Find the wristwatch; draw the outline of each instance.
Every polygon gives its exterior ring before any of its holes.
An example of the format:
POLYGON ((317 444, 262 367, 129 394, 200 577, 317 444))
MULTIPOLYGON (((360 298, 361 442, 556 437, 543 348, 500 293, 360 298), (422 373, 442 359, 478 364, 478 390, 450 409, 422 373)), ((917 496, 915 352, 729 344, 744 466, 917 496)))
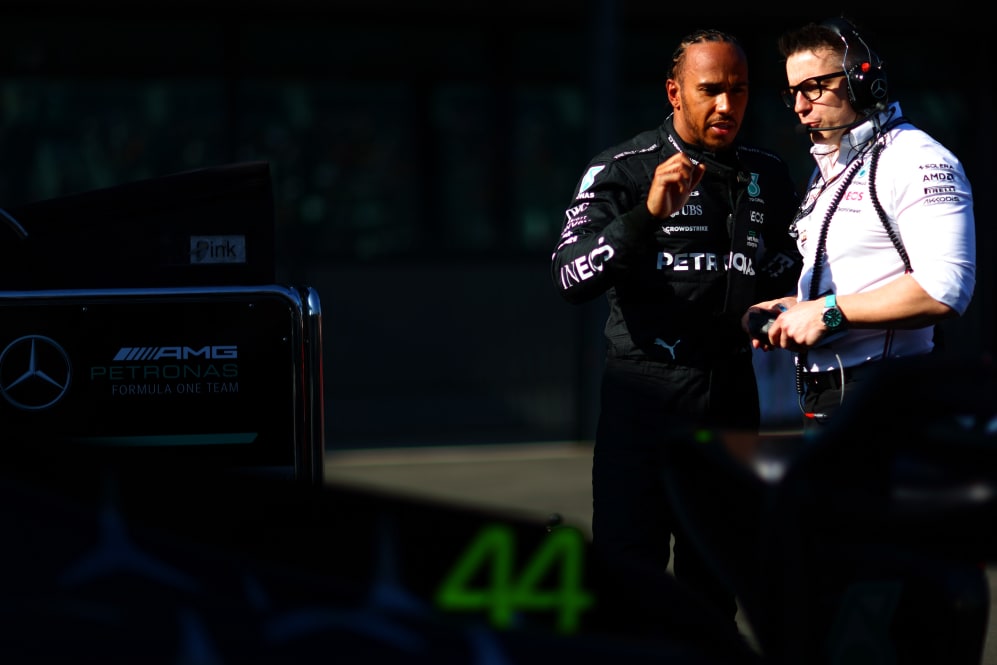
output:
POLYGON ((837 305, 835 294, 828 294, 824 300, 824 307, 821 320, 831 334, 845 329, 846 323, 844 315, 837 305))

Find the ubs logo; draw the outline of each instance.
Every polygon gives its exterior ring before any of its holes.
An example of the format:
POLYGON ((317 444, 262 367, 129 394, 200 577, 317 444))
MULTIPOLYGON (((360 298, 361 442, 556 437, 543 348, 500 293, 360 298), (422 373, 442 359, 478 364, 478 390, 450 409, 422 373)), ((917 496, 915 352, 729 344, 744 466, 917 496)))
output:
POLYGON ((70 360, 65 350, 52 339, 39 335, 26 335, 12 341, 0 354, 0 394, 16 408, 27 411, 44 410, 59 402, 65 395, 69 387, 72 373, 70 360))

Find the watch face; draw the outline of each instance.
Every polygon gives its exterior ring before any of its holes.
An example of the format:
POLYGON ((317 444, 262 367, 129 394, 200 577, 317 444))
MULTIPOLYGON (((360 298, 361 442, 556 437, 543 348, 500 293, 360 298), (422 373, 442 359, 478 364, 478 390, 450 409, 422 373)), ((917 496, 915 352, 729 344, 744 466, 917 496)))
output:
POLYGON ((833 330, 841 326, 843 322, 843 316, 841 310, 837 308, 831 308, 824 311, 822 319, 824 324, 830 329, 833 330))

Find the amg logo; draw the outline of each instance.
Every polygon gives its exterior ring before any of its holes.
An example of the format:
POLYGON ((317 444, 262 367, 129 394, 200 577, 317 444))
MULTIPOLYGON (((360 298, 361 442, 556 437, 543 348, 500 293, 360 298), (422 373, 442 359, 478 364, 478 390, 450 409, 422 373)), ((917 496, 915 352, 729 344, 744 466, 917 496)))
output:
POLYGON ((923 190, 925 195, 934 195, 941 194, 949 192, 954 192, 957 188, 954 186, 939 186, 935 187, 927 187, 923 190))
POLYGON ((221 345, 219 346, 207 346, 197 349, 184 346, 156 347, 121 347, 114 357, 112 361, 151 361, 163 359, 180 360, 186 360, 194 358, 215 359, 238 359, 237 345, 221 345))
POLYGON ((244 235, 232 235, 228 236, 190 236, 190 264, 214 264, 223 263, 246 264, 246 240, 244 235))

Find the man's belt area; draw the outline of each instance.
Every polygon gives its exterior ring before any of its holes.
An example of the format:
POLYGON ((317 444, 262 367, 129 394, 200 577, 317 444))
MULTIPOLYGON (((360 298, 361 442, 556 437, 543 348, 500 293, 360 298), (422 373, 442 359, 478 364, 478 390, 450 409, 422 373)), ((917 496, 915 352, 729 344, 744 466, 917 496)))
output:
POLYGON ((749 338, 739 329, 729 334, 718 334, 714 332, 688 331, 684 334, 666 338, 656 337, 651 344, 642 345, 638 347, 648 359, 689 367, 707 369, 726 364, 732 358, 751 351, 749 338))
POLYGON ((819 392, 840 389, 844 383, 868 378, 881 371, 880 362, 871 362, 860 365, 839 369, 820 372, 803 372, 802 380, 809 392, 819 392))

